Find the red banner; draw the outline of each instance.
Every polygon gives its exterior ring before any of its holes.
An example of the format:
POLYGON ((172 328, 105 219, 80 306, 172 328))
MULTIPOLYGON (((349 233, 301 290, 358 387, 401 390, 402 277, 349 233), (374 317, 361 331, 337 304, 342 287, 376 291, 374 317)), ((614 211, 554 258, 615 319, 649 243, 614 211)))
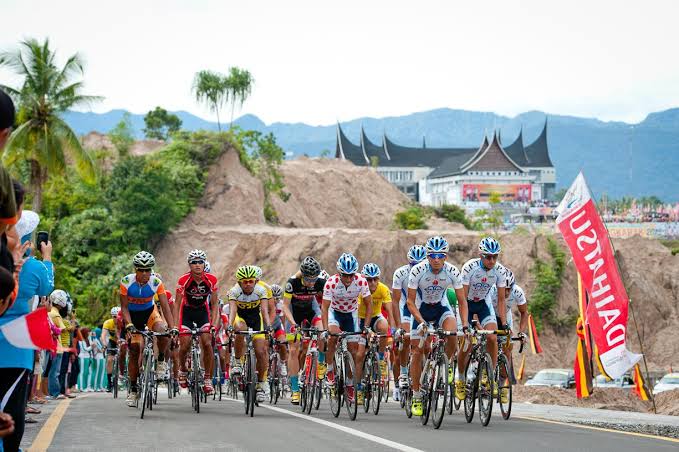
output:
POLYGON ((606 229, 597 211, 582 173, 580 173, 557 209, 559 213, 557 224, 572 254, 573 259, 589 299, 586 309, 586 322, 600 354, 600 358, 606 372, 614 379, 620 377, 637 363, 642 356, 628 352, 626 345, 626 328, 628 312, 628 298, 617 267, 606 229))

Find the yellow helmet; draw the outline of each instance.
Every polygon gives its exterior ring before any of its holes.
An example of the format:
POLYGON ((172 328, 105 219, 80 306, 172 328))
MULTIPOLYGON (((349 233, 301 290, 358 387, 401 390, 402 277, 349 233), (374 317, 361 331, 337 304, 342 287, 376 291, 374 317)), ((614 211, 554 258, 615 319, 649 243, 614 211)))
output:
POLYGON ((257 271, 255 267, 250 265, 245 265, 239 267, 236 272, 237 281, 241 281, 247 279, 256 279, 257 275, 257 271))

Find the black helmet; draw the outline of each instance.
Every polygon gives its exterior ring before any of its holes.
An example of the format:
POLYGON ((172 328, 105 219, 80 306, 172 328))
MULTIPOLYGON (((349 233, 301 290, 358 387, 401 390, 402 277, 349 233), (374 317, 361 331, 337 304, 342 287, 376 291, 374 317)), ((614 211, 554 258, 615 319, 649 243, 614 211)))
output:
POLYGON ((306 256, 303 260, 300 266, 300 270, 303 276, 307 278, 317 278, 321 271, 321 267, 318 261, 314 258, 310 256, 306 256))

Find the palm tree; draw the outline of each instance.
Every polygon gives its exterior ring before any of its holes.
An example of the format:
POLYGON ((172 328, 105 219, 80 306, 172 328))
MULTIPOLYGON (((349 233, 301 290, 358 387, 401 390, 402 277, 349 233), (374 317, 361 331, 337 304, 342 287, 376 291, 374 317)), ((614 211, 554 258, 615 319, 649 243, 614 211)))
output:
POLYGON ((73 107, 88 105, 101 99, 101 97, 82 95, 83 81, 74 81, 74 76, 82 76, 84 72, 84 63, 79 54, 72 55, 60 69, 55 62, 56 53, 49 47, 49 40, 45 39, 42 43, 35 39, 28 39, 21 42, 18 49, 14 51, 0 53, 0 65, 10 68, 23 78, 23 85, 19 88, 0 85, 18 103, 18 127, 11 136, 6 145, 3 161, 8 166, 27 160, 30 166, 30 185, 33 195, 32 210, 40 211, 42 200, 42 188, 50 172, 64 172, 68 161, 75 163, 77 171, 86 181, 92 182, 95 178, 95 169, 93 161, 89 153, 83 149, 77 135, 59 115, 73 107))
POLYGON ((230 67, 229 75, 225 80, 226 87, 232 107, 231 112, 231 119, 230 128, 232 127, 235 105, 237 102, 241 108, 244 102, 248 98, 251 93, 254 82, 254 79, 249 71, 247 70, 236 67, 230 67))
POLYGON ((218 130, 221 131, 221 126, 219 116, 219 109, 224 103, 228 101, 229 95, 226 84, 226 78, 221 74, 207 70, 202 70, 195 75, 192 89, 197 101, 206 104, 210 110, 217 114, 218 130))

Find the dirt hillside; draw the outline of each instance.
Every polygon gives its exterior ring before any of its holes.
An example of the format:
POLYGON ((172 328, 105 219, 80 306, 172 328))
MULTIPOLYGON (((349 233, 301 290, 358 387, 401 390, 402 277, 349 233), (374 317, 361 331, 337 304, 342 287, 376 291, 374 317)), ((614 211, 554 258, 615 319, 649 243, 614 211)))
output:
MULTIPOLYGON (((408 247, 436 233, 445 235, 453 248, 450 259, 458 268, 475 255, 480 234, 442 222, 433 223, 431 229, 420 231, 390 231, 393 214, 401 209, 407 198, 371 169, 355 167, 349 163, 326 159, 301 159, 283 164, 286 187, 291 196, 287 204, 275 198, 273 202, 283 226, 275 227, 266 225, 262 214, 263 196, 261 184, 241 166, 234 151, 226 152, 211 170, 205 196, 199 207, 154 250, 162 272, 169 286, 186 270, 185 255, 192 247, 205 249, 224 290, 234 283, 232 276, 236 267, 244 263, 256 263, 264 269, 266 279, 271 282, 281 282, 296 269, 301 258, 309 254, 317 257, 326 269, 332 271, 338 255, 346 250, 355 253, 361 264, 372 261, 380 265, 389 285, 394 268, 403 264, 408 247)), ((679 255, 675 256, 657 241, 635 237, 614 241, 637 321, 650 368, 660 370, 679 369, 679 335, 675 334, 679 321, 679 255)), ((523 232, 501 235, 503 250, 501 261, 511 267, 529 299, 536 283, 530 271, 536 256, 549 262, 546 237, 523 232)), ((575 326, 566 326, 560 329, 548 327, 539 335, 545 354, 527 356, 527 370, 532 372, 545 367, 572 367, 575 350, 575 326)), ((557 303, 557 313, 562 317, 577 311, 577 291, 574 265, 567 251, 567 265, 557 303)), ((638 353, 640 348, 630 313, 628 324, 629 348, 638 353)), ((554 236, 561 245, 566 246, 559 236, 554 236)))
MULTIPOLYGON (((115 148, 107 135, 92 131, 81 138, 83 146, 87 149, 96 150, 100 149, 111 150, 115 150, 115 148)), ((130 155, 144 155, 158 149, 166 144, 163 140, 155 140, 147 139, 135 141, 130 150, 130 155)))

